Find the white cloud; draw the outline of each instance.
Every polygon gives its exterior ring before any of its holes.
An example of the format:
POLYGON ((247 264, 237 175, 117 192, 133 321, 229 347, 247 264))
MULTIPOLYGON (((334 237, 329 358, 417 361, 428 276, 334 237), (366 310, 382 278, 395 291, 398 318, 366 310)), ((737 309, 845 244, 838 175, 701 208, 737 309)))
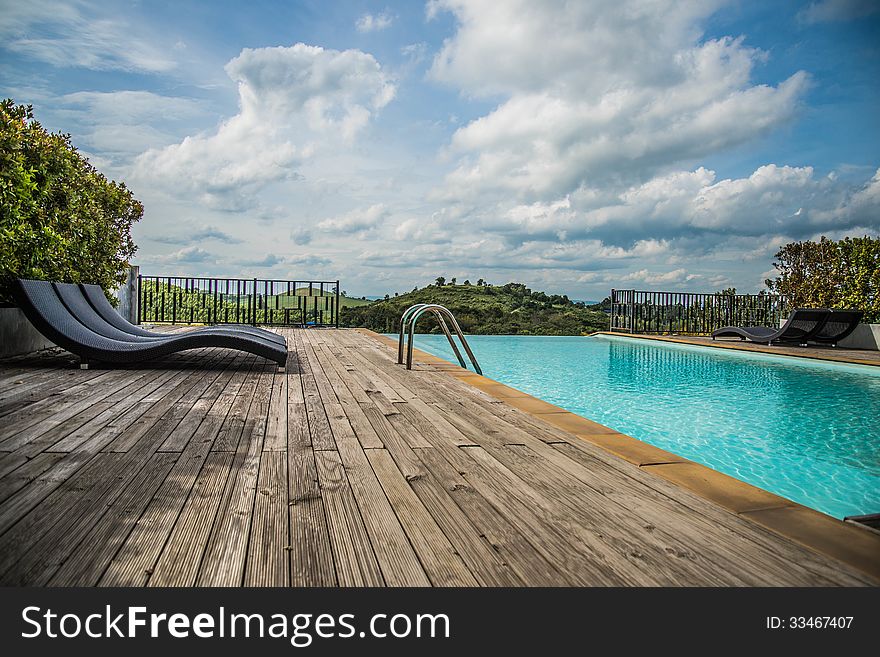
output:
POLYGON ((463 126, 454 134, 448 152, 459 160, 436 197, 445 200, 514 196, 523 201, 550 200, 586 185, 635 183, 646 180, 672 166, 742 143, 788 121, 795 113, 809 81, 806 73, 796 72, 777 86, 750 84, 752 69, 768 55, 745 45, 743 39, 723 38, 700 42, 699 22, 714 10, 714 3, 650 2, 531 3, 526 0, 498 4, 479 0, 450 0, 434 4, 453 11, 460 27, 434 60, 430 75, 474 95, 497 94, 504 98, 494 111, 463 126))
POLYGON ((238 85, 240 109, 238 114, 222 122, 215 132, 189 136, 179 143, 145 152, 136 161, 135 176, 160 184, 177 193, 196 193, 200 201, 216 208, 238 210, 253 207, 252 193, 269 183, 298 178, 299 165, 317 153, 347 148, 373 115, 394 98, 394 84, 372 56, 357 50, 337 51, 298 43, 293 46, 244 50, 226 65, 226 71, 238 85))
POLYGON ((189 246, 165 255, 156 256, 154 260, 159 263, 178 264, 204 263, 208 264, 215 263, 217 259, 215 255, 197 246, 189 246))
POLYGON ((214 226, 207 225, 182 233, 152 237, 154 241, 167 244, 181 244, 186 245, 191 244, 202 243, 209 240, 213 240, 227 244, 239 244, 243 241, 227 233, 214 226))
POLYGON ((644 283, 651 286, 664 285, 677 285, 693 281, 702 277, 701 275, 688 273, 683 267, 675 270, 667 272, 651 272, 646 269, 641 269, 622 276, 620 280, 628 282, 637 282, 644 283))
POLYGON ((376 228, 391 214, 385 204, 376 204, 364 209, 357 209, 341 215, 322 220, 317 225, 317 229, 325 232, 339 234, 353 234, 360 235, 376 228))
POLYGON ((0 47, 60 68, 78 67, 96 70, 120 70, 132 72, 161 73, 175 68, 176 63, 153 35, 144 35, 137 25, 115 18, 108 18, 104 10, 83 2, 30 2, 5 3, 0 16, 0 47))
POLYGON ((392 25, 393 18, 389 11, 386 10, 378 14, 365 13, 357 20, 355 25, 358 32, 365 33, 384 30, 392 25))
POLYGON ((76 134, 77 144, 86 149, 98 152, 113 162, 126 161, 152 147, 173 143, 177 138, 174 130, 183 123, 205 115, 207 110, 200 101, 183 97, 167 96, 145 91, 122 90, 110 92, 78 92, 43 98, 42 103, 57 121, 76 134))

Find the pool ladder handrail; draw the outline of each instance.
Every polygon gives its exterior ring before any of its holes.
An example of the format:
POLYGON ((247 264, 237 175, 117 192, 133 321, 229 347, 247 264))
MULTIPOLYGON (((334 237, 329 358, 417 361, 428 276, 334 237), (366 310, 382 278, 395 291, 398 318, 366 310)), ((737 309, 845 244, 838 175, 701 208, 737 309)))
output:
POLYGON ((446 336, 461 366, 467 368, 465 361, 458 347, 455 343, 445 320, 449 320, 472 364, 475 371, 482 376, 482 371, 452 312, 447 308, 439 304, 420 303, 412 306, 405 310, 401 317, 399 338, 398 359, 397 364, 404 364, 404 337, 408 333, 408 340, 406 348, 406 369, 412 370, 414 334, 415 325, 419 317, 426 312, 430 312, 435 315, 442 330, 446 336))

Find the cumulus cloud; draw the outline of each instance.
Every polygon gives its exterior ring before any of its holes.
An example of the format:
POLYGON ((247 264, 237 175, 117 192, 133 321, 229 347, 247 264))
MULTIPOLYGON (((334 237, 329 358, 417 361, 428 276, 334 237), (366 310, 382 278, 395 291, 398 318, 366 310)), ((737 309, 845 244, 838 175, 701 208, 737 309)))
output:
POLYGON ((358 32, 365 33, 384 30, 392 25, 393 18, 389 11, 386 10, 378 14, 365 13, 357 20, 355 26, 358 32))
POLYGON ((155 241, 166 244, 181 245, 200 244, 209 240, 213 240, 227 244, 240 244, 243 240, 234 237, 214 226, 205 225, 190 232, 173 235, 162 235, 150 238, 155 241))
POLYGON ((197 246, 189 246, 168 254, 155 257, 155 262, 173 264, 214 263, 217 261, 217 256, 197 246))
POLYGON ((155 39, 155 35, 145 35, 139 32, 138 26, 117 18, 108 18, 105 11, 82 2, 5 2, 0 17, 0 47, 60 68, 76 67, 97 70, 120 70, 130 72, 161 73, 173 69, 177 64, 155 39))
POLYGON ((745 142, 789 120, 796 113, 810 78, 799 70, 776 86, 751 84, 752 69, 766 58, 766 53, 747 46, 742 38, 725 37, 700 42, 699 22, 714 10, 714 3, 650 2, 533 3, 525 0, 500 4, 477 0, 446 0, 434 4, 454 13, 459 29, 435 58, 430 75, 474 95, 494 94, 503 99, 496 109, 457 130, 448 149, 458 162, 436 197, 444 200, 514 194, 522 200, 549 200, 588 185, 642 182, 676 163, 687 161, 745 142))
POLYGON ((845 183, 833 176, 817 177, 812 167, 790 167, 770 164, 758 168, 747 178, 717 180, 715 172, 703 168, 666 174, 617 192, 582 188, 556 202, 513 205, 503 212, 498 209, 479 218, 471 217, 470 223, 516 242, 532 240, 559 241, 589 239, 599 240, 607 246, 651 245, 655 255, 668 249, 671 239, 704 252, 707 244, 744 238, 764 237, 781 244, 788 238, 802 239, 823 232, 851 230, 880 223, 880 173, 861 186, 845 183))
POLYGON ((269 183, 298 178, 297 166, 321 152, 345 148, 367 124, 372 116, 394 98, 395 86, 371 55, 356 50, 338 51, 298 43, 290 47, 245 49, 226 65, 226 72, 238 85, 240 110, 238 114, 224 121, 215 132, 189 136, 179 143, 145 152, 136 161, 135 176, 158 182, 175 191, 195 193, 208 206, 234 210, 250 207, 254 191, 269 183))
POLYGON ((622 276, 620 280, 627 282, 635 282, 644 283, 650 286, 665 285, 674 285, 686 283, 702 277, 701 275, 688 273, 684 267, 667 272, 651 272, 646 269, 641 269, 622 276))
POLYGON ((325 232, 341 234, 352 234, 361 235, 378 227, 390 214, 388 208, 383 204, 376 204, 364 209, 354 210, 344 214, 322 220, 317 225, 317 229, 325 232))

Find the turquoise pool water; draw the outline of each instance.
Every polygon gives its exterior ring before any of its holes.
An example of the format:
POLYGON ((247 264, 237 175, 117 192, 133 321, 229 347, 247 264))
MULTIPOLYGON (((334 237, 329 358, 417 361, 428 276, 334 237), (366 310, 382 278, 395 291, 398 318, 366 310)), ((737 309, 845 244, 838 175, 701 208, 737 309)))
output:
MULTIPOLYGON (((468 336, 485 375, 629 435, 836 517, 880 512, 880 368, 836 364, 715 349, 661 344, 613 336, 589 337, 468 336)), ((443 335, 416 335, 416 347, 455 362, 455 358, 443 335)))

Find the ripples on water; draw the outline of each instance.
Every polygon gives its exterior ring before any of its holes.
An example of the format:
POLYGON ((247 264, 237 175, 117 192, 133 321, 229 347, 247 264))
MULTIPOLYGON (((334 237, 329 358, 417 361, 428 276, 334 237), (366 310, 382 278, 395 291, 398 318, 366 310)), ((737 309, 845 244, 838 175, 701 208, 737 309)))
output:
MULTIPOLYGON (((698 348, 612 338, 504 336, 471 336, 467 337, 486 375, 612 428, 835 517, 880 512, 880 370, 698 348)), ((417 335, 415 346, 450 360, 456 360, 443 335, 417 335)))

